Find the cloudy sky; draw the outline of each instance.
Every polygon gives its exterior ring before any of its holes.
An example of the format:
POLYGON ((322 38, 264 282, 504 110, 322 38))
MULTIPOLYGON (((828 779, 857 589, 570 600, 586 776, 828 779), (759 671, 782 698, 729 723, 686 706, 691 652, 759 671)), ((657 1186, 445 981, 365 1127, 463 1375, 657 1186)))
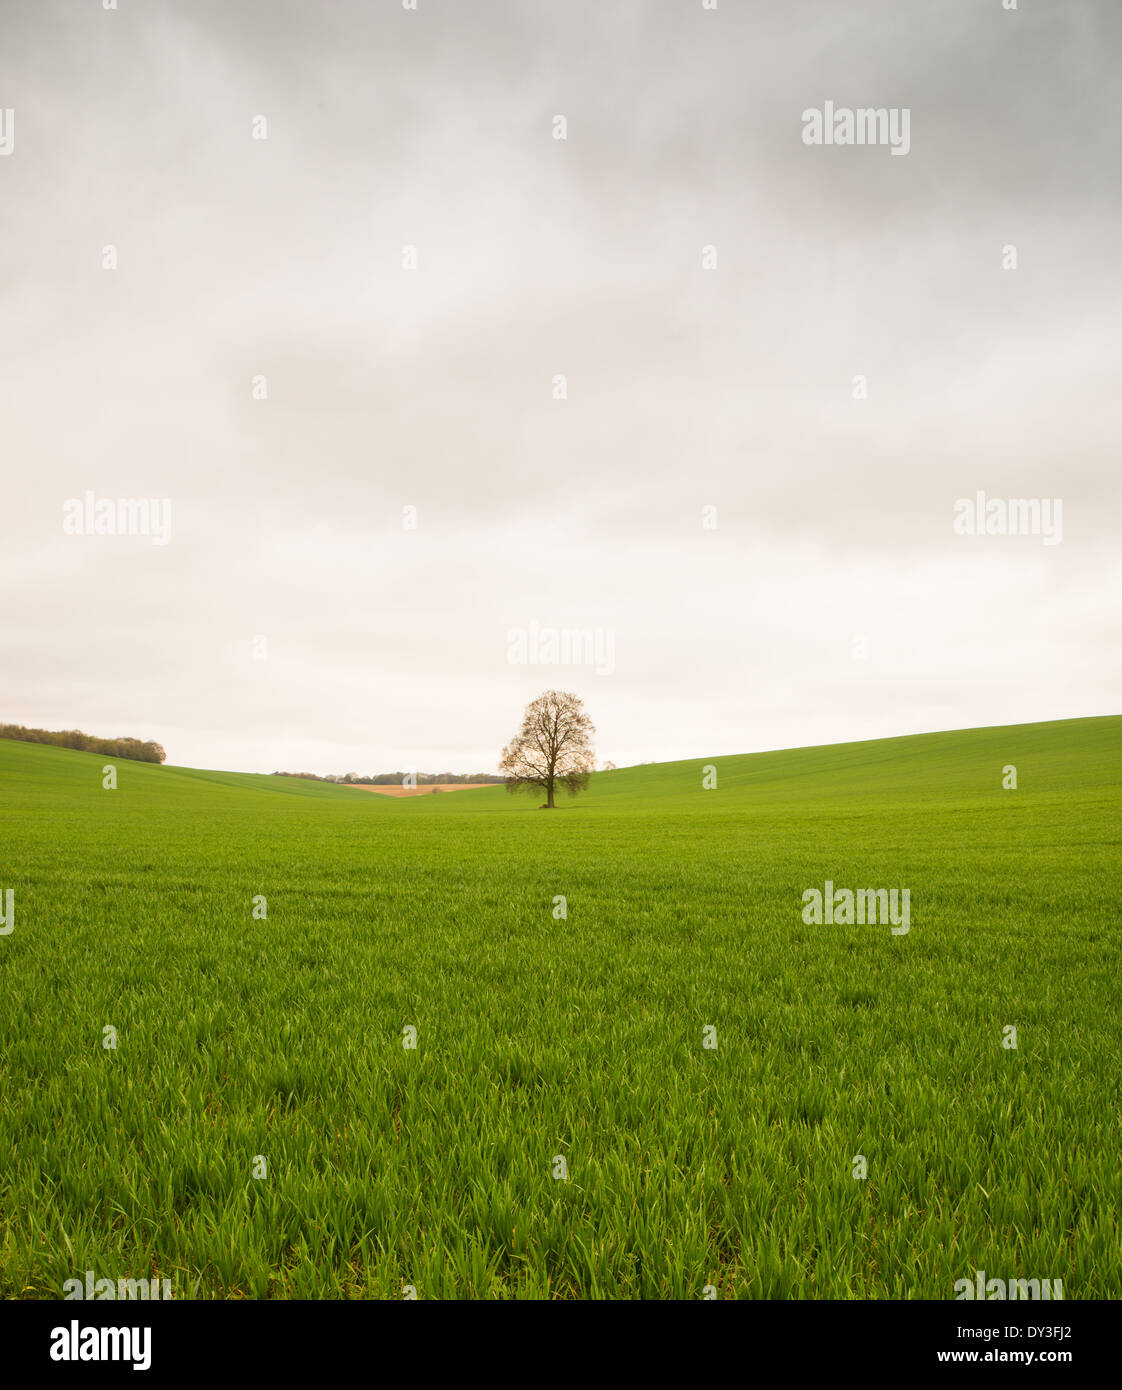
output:
POLYGON ((492 770, 527 701, 550 686, 579 692, 598 727, 598 756, 623 764, 940 729, 1119 712, 1120 216, 1122 8, 1112 1, 974 0, 718 0, 423 0, 410 12, 397 0, 118 0, 4 0, 0 17, 0 318, 2 720, 159 739, 172 763, 261 771, 492 770), (955 501, 987 497, 1062 499, 1062 539, 954 534, 955 501), (803 112, 825 105, 908 109, 911 148, 804 144, 803 112), (171 537, 67 533, 66 501, 168 498, 171 537), (587 631, 612 658, 596 665, 519 664, 518 632, 587 631))

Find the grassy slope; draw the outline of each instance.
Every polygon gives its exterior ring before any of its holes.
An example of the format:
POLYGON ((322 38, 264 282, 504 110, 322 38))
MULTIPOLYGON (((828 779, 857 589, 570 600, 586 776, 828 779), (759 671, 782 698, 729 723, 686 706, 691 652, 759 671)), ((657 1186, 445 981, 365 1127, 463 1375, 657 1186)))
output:
POLYGON ((589 793, 548 816, 501 789, 398 800, 325 784, 118 762, 119 790, 100 789, 102 757, 0 740, 0 889, 17 889, 17 932, 0 940, 0 1150, 0 1293, 56 1293, 74 1272, 172 1275, 178 1294, 399 1294, 404 1281, 424 1295, 698 1295, 705 1282, 733 1295, 945 1297, 978 1267, 1005 1277, 1063 1278, 1068 1298, 1122 1293, 1118 1163, 1117 879, 1122 719, 1106 717, 633 768, 597 776, 589 793), (910 886, 913 930, 804 926, 800 893, 828 878, 843 886, 910 886), (1003 764, 1018 765, 1019 791, 1000 790, 1003 764), (568 1156, 569 1182, 551 1180, 554 1155, 568 1156), (418 1051, 400 1047, 404 1023, 418 1027, 418 1051), (265 1182, 249 1178, 256 1153, 270 1159, 265 1182), (701 790, 704 764, 717 765, 719 789, 701 790), (118 1050, 101 1049, 104 1023, 119 1029, 118 1050), (1007 1023, 1021 1031, 1016 1052, 1000 1047, 1007 1023), (250 915, 256 893, 268 895, 268 921, 250 915), (869 1158, 868 1180, 850 1177, 856 1153, 869 1158), (703 1025, 718 1028, 718 1050, 701 1049, 703 1025), (552 919, 554 894, 567 896, 568 920, 552 919))

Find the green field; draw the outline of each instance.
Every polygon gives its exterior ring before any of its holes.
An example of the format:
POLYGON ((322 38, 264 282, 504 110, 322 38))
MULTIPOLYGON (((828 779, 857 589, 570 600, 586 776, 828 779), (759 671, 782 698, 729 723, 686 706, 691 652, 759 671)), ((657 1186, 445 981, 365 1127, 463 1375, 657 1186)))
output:
POLYGON ((0 1296, 58 1298, 69 1277, 169 1277, 180 1297, 421 1297, 701 1297, 708 1284, 722 1297, 951 1298, 961 1277, 1062 1279, 1065 1299, 1122 1295, 1119 926, 1122 718, 1095 718, 630 768, 594 776, 591 790, 548 814, 498 788, 396 800, 333 785, 119 762, 117 791, 101 788, 102 756, 0 741, 0 891, 15 889, 15 932, 0 938, 0 1296), (803 924, 802 892, 825 884, 910 889, 911 927, 803 924), (1017 765, 1018 790, 1001 789, 1003 765, 1017 765), (717 789, 702 789, 703 765, 717 766, 717 789), (254 895, 267 897, 267 920, 253 918, 254 895))

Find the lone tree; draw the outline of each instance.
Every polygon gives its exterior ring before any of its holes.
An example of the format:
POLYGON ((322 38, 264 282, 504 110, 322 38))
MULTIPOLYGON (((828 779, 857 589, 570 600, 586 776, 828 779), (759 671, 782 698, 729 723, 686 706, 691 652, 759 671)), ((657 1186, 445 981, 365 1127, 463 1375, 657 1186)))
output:
POLYGON ((513 794, 523 788, 545 791, 547 798, 541 809, 554 808, 556 786, 561 785, 571 796, 587 788, 594 765, 594 754, 591 742, 595 729, 576 694, 548 690, 526 708, 520 733, 504 748, 499 767, 505 778, 507 790, 513 794))

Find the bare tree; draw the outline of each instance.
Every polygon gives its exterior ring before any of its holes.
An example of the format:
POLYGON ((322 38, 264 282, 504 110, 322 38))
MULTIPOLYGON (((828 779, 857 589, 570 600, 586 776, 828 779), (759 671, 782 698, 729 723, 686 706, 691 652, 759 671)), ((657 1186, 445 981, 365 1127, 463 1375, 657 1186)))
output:
POLYGON ((526 708, 520 733, 504 748, 499 766, 511 793, 524 789, 545 791, 547 798, 541 809, 554 808, 556 786, 561 785, 571 796, 587 788, 590 774, 595 765, 591 737, 596 732, 579 698, 567 692, 546 691, 526 708))

